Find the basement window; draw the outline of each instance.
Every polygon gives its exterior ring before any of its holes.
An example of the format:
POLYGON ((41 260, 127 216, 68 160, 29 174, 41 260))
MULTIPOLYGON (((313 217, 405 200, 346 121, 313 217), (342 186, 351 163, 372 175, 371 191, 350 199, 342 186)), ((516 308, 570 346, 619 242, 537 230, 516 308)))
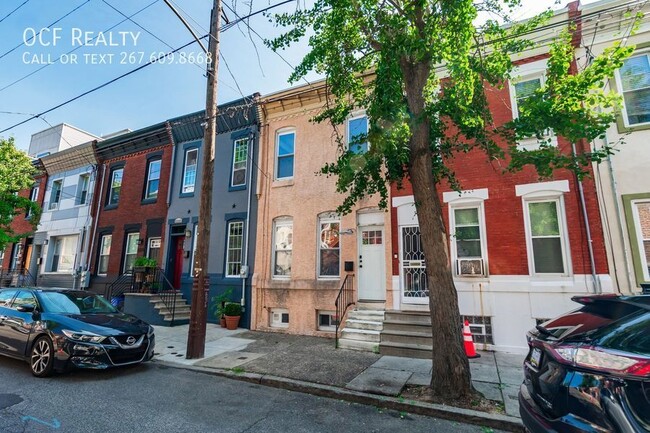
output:
POLYGON ((270 316, 270 326, 277 328, 288 328, 289 324, 289 313, 287 309, 282 309, 277 308, 271 309, 270 316))
POLYGON ((470 329, 474 342, 474 343, 487 344, 494 344, 492 330, 491 317, 487 316, 462 316, 463 324, 465 320, 469 321, 470 329))
POLYGON ((336 320, 336 313, 332 311, 326 311, 318 310, 317 312, 318 326, 318 330, 322 331, 333 332, 336 330, 337 321, 336 320))

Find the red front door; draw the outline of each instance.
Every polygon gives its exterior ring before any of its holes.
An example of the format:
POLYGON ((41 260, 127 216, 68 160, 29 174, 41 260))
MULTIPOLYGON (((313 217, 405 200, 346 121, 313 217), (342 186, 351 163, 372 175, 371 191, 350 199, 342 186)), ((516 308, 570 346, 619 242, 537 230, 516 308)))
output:
POLYGON ((173 284, 175 289, 180 289, 181 281, 181 276, 183 271, 183 267, 184 251, 183 247, 185 236, 177 236, 173 238, 175 243, 175 249, 174 247, 175 254, 174 265, 173 284))

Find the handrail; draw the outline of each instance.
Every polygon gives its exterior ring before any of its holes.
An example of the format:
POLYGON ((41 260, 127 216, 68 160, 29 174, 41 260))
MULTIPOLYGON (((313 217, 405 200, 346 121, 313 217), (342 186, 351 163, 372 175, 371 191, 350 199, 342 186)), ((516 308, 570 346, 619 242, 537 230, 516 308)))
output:
POLYGON ((20 287, 35 286, 35 279, 28 269, 23 268, 19 269, 10 270, 6 271, 0 270, 0 287, 20 287))
POLYGON ((339 330, 340 329, 346 314, 348 307, 355 304, 353 299, 354 287, 353 282, 354 274, 348 274, 343 281, 335 302, 336 315, 335 330, 335 347, 338 348, 339 330))
POLYGON ((159 284, 157 293, 167 309, 171 314, 171 319, 170 326, 174 326, 176 309, 177 295, 180 292, 173 285, 166 276, 163 270, 157 267, 156 271, 156 275, 155 279, 159 284))

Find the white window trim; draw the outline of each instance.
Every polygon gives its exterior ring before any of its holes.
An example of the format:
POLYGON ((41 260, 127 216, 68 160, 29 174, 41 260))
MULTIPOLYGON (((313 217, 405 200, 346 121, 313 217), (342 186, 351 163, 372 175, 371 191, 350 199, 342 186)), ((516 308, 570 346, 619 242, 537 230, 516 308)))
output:
MULTIPOLYGON (((231 226, 235 224, 241 224, 242 236, 242 243, 240 249, 243 261, 244 241, 244 222, 245 221, 241 220, 228 221, 227 228, 226 256, 225 269, 224 276, 228 278, 241 278, 241 273, 233 274, 229 273, 230 254, 231 234, 231 226)), ((240 260, 240 269, 243 264, 240 260)))
MULTIPOLYGON (((636 200, 632 200, 631 202, 634 225, 636 233, 637 243, 636 247, 639 253, 639 257, 642 259, 650 260, 650 257, 646 257, 645 250, 643 243, 643 238, 642 229, 640 223, 640 216, 638 211, 637 204, 650 203, 650 200, 646 199, 640 199, 636 200)), ((642 262, 641 264, 643 276, 644 281, 650 281, 650 275, 647 264, 642 262)))
POLYGON ((295 128, 285 128, 279 130, 276 132, 275 151, 274 178, 274 180, 280 181, 289 180, 293 179, 295 175, 295 171, 296 159, 295 155, 296 149, 297 136, 295 128), (279 145, 280 137, 285 135, 294 134, 294 148, 292 154, 281 155, 284 157, 293 156, 293 160, 292 175, 285 177, 278 177, 279 165, 279 145))
MULTIPOLYGON (((48 260, 47 269, 50 269, 45 273, 52 274, 72 274, 76 267, 78 247, 79 238, 78 235, 60 235, 62 236, 51 237, 48 243, 50 245, 51 253, 48 249, 48 260), (53 272, 52 268, 54 264, 54 258, 56 250, 56 243, 59 239, 63 239, 65 238, 73 238, 76 240, 74 250, 72 262, 73 262, 72 269, 68 270, 59 270, 59 265, 57 265, 57 270, 53 272)), ((59 258, 62 256, 59 254, 59 258)))
POLYGON ((109 181, 110 183, 109 187, 108 204, 110 206, 115 206, 119 204, 121 193, 121 188, 123 183, 124 177, 124 167, 119 167, 112 170, 109 181), (121 176, 122 174, 120 185, 120 192, 117 198, 117 201, 115 202, 112 201, 114 179, 117 172, 121 171, 121 176))
POLYGON ((79 207, 83 206, 87 206, 90 200, 90 173, 83 173, 79 175, 78 182, 77 193, 75 197, 75 206, 79 207), (87 179, 88 183, 87 188, 85 202, 81 204, 80 198, 81 200, 82 184, 82 179, 87 179), (79 203, 76 201, 79 200, 79 203))
MULTIPOLYGON (((650 122, 646 122, 640 123, 630 124, 628 118, 627 109, 623 95, 624 90, 622 85, 622 81, 620 75, 620 69, 615 70, 615 80, 618 92, 621 96, 623 112, 623 122, 625 127, 632 128, 648 125, 650 124, 650 122)), ((650 51, 641 51, 636 53, 628 58, 629 59, 636 57, 645 56, 649 58, 648 60, 650 61, 650 51)))
POLYGON ((338 215, 331 213, 322 215, 318 218, 317 235, 317 256, 316 260, 317 266, 316 271, 318 280, 339 280, 341 275, 341 238, 339 235, 339 264, 338 271, 337 275, 321 275, 320 273, 321 269, 320 265, 321 265, 321 229, 322 231, 321 225, 325 223, 339 223, 339 232, 341 225, 341 219, 338 215))
MULTIPOLYGON (((370 127, 368 118, 365 111, 361 111, 353 113, 347 120, 346 123, 346 140, 347 150, 351 149, 350 148, 350 129, 349 125, 351 121, 356 120, 362 118, 366 118, 366 130, 369 132, 370 127)), ((366 138, 367 149, 366 152, 370 150, 370 141, 366 138)))
POLYGON ((136 250, 135 255, 137 259, 138 250, 137 245, 138 247, 138 242, 140 238, 140 233, 138 232, 130 232, 132 233, 128 233, 126 239, 124 247, 124 259, 122 273, 126 273, 127 271, 127 260, 129 243, 129 239, 133 236, 137 236, 138 240, 137 242, 136 240, 136 250))
MULTIPOLYGON (((250 140, 247 138, 241 138, 233 141, 233 152, 231 173, 231 177, 230 186, 233 187, 243 187, 247 186, 247 182, 248 170, 249 169, 248 164, 249 155, 250 147, 250 140), (239 184, 234 184, 235 164, 236 152, 237 144, 242 142, 246 142, 247 149, 246 152, 245 165, 244 169, 245 173, 243 183, 239 184)), ((294 143, 294 153, 295 151, 295 141, 294 143)))
MULTIPOLYGON (((271 266, 272 279, 283 280, 287 280, 291 279, 291 273, 288 275, 279 275, 275 274, 276 264, 275 262, 276 258, 276 235, 278 227, 290 226, 292 230, 292 237, 294 228, 293 225, 293 218, 276 218, 273 223, 272 245, 271 266)), ((293 267, 293 241, 292 244, 292 249, 290 250, 292 253, 292 269, 293 267)))
POLYGON ((280 308, 271 308, 269 312, 269 326, 273 328, 288 328, 290 321, 290 315, 288 309, 280 308), (274 314, 280 314, 278 315, 287 314, 289 320, 287 323, 283 323, 280 318, 281 321, 274 321, 273 318, 274 314))
POLYGON ((325 310, 317 310, 317 328, 319 331, 328 332, 333 332, 337 329, 335 324, 327 326, 321 325, 320 322, 320 315, 327 315, 331 316, 331 321, 335 321, 336 312, 335 311, 325 310))
POLYGON ((181 194, 191 194, 195 192, 196 182, 198 176, 199 158, 199 148, 190 148, 185 151, 183 166, 183 170, 181 182, 181 194), (188 155, 192 152, 196 152, 196 158, 194 183, 190 185, 185 183, 188 166, 188 155), (191 185, 191 190, 186 190, 190 187, 191 185))
POLYGON ((108 272, 108 265, 106 271, 107 272, 100 272, 101 259, 103 255, 102 253, 104 244, 104 240, 107 238, 111 238, 111 246, 109 247, 108 256, 110 259, 110 250, 112 246, 112 234, 105 234, 101 236, 99 253, 98 257, 97 274, 99 276, 106 276, 108 272))
POLYGON ((489 275, 488 268, 487 238, 486 233, 484 200, 487 199, 487 189, 485 189, 485 199, 473 197, 470 198, 462 197, 449 202, 449 222, 450 232, 455 229, 455 210, 464 209, 478 208, 479 226, 479 230, 481 246, 481 257, 483 264, 483 273, 474 277, 465 275, 459 275, 458 272, 457 262, 459 259, 457 252, 457 248, 455 236, 455 230, 450 237, 450 248, 453 272, 456 278, 469 278, 474 279, 482 277, 486 277, 489 275))
MULTIPOLYGON (((522 81, 527 81, 535 79, 539 79, 542 87, 545 83, 545 76, 547 68, 547 59, 540 60, 521 65, 514 70, 512 75, 513 77, 509 82, 509 93, 513 119, 517 119, 519 115, 517 106, 515 84, 522 81)), ((535 150, 539 148, 540 144, 536 137, 519 140, 518 145, 521 149, 530 150, 535 150)), ((550 144, 554 146, 558 145, 557 137, 551 129, 549 134, 544 136, 545 139, 550 139, 550 144)))
MULTIPOLYGON (((149 237, 147 241, 146 256, 148 259, 150 255, 151 245, 152 241, 157 240, 160 242, 161 247, 162 245, 162 240, 160 236, 156 236, 152 237, 149 237)), ((161 250, 163 249, 160 247, 157 248, 161 250)))
POLYGON ((64 178, 53 179, 51 186, 50 195, 48 205, 48 210, 57 210, 60 206, 61 203, 63 199, 64 178), (60 189, 59 197, 58 201, 54 202, 53 203, 54 188, 54 184, 56 183, 60 183, 60 189), (54 203, 57 206, 52 207, 54 203))
POLYGON ((148 167, 147 171, 147 175, 145 185, 145 195, 144 199, 147 200, 157 199, 160 188, 160 182, 162 167, 162 160, 159 158, 153 158, 148 161, 147 165, 148 167), (160 163, 160 168, 158 174, 158 178, 153 180, 158 180, 158 187, 154 196, 149 196, 149 187, 151 180, 152 182, 151 173, 153 164, 157 162, 160 163))
POLYGON ((529 273, 530 276, 538 278, 559 277, 567 277, 572 275, 572 267, 566 217, 564 198, 563 193, 553 193, 547 191, 546 193, 542 192, 528 194, 522 197, 522 201, 525 231, 529 273), (555 202, 557 207, 560 238, 563 259, 564 273, 535 273, 534 257, 530 219, 528 204, 538 202, 548 202, 551 201, 555 202))
POLYGON ((197 249, 198 233, 198 223, 196 223, 193 228, 192 243, 192 251, 190 260, 189 271, 190 276, 193 277, 195 276, 194 273, 195 258, 197 249))
MULTIPOLYGON (((30 195, 30 201, 34 203, 37 203, 39 192, 39 187, 40 186, 36 185, 32 188, 30 195)), ((26 213, 26 218, 30 218, 32 213, 30 208, 26 213)), ((0 259, 0 266, 1 264, 2 263, 0 259)))

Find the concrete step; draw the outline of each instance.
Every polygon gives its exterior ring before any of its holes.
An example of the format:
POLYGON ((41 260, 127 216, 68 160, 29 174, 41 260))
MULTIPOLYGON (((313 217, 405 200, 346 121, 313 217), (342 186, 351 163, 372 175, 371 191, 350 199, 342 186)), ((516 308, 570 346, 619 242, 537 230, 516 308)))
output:
MULTIPOLYGON (((189 320, 190 318, 190 314, 189 312, 187 313, 179 314, 177 313, 174 318, 175 323, 176 321, 189 320)), ((164 314, 163 316, 163 320, 170 322, 172 319, 172 315, 170 314, 164 314)))
POLYGON ((431 325, 427 324, 408 322, 403 321, 399 320, 385 320, 383 323, 383 329, 387 331, 400 332, 413 332, 431 335, 431 325))
POLYGON ((353 340, 366 341, 376 343, 380 343, 380 332, 376 331, 360 329, 353 329, 347 328, 342 331, 342 336, 341 338, 353 340))
POLYGON ((338 341, 338 347, 344 349, 372 352, 376 353, 379 349, 379 343, 348 339, 344 338, 340 338, 338 341))
POLYGON ((385 319, 389 321, 402 321, 411 323, 426 324, 431 324, 431 317, 429 312, 417 312, 401 311, 389 310, 385 312, 385 319))
MULTIPOLYGON (((183 310, 188 310, 192 307, 190 305, 183 303, 184 304, 177 303, 175 307, 176 311, 183 310)), ((169 310, 172 308, 168 308, 164 303, 157 303, 153 305, 155 309, 163 311, 164 310, 169 310)))
POLYGON ((381 322, 377 321, 362 320, 348 319, 345 323, 344 329, 349 329, 370 330, 377 331, 377 332, 381 331, 383 327, 381 322))
POLYGON ((393 331, 384 329, 381 333, 381 342, 384 343, 411 344, 415 345, 430 346, 432 345, 432 340, 431 333, 400 331, 393 331))
POLYGON ((377 311, 381 311, 385 310, 385 301, 357 301, 356 305, 356 309, 359 310, 365 311, 366 310, 377 311))
POLYGON ((379 353, 382 355, 386 355, 404 357, 424 359, 431 359, 432 355, 432 346, 430 345, 409 344, 393 343, 385 343, 381 342, 379 345, 379 353))
POLYGON ((354 310, 349 312, 348 313, 348 318, 358 320, 365 320, 376 321, 380 322, 384 320, 384 311, 366 310, 354 310))

